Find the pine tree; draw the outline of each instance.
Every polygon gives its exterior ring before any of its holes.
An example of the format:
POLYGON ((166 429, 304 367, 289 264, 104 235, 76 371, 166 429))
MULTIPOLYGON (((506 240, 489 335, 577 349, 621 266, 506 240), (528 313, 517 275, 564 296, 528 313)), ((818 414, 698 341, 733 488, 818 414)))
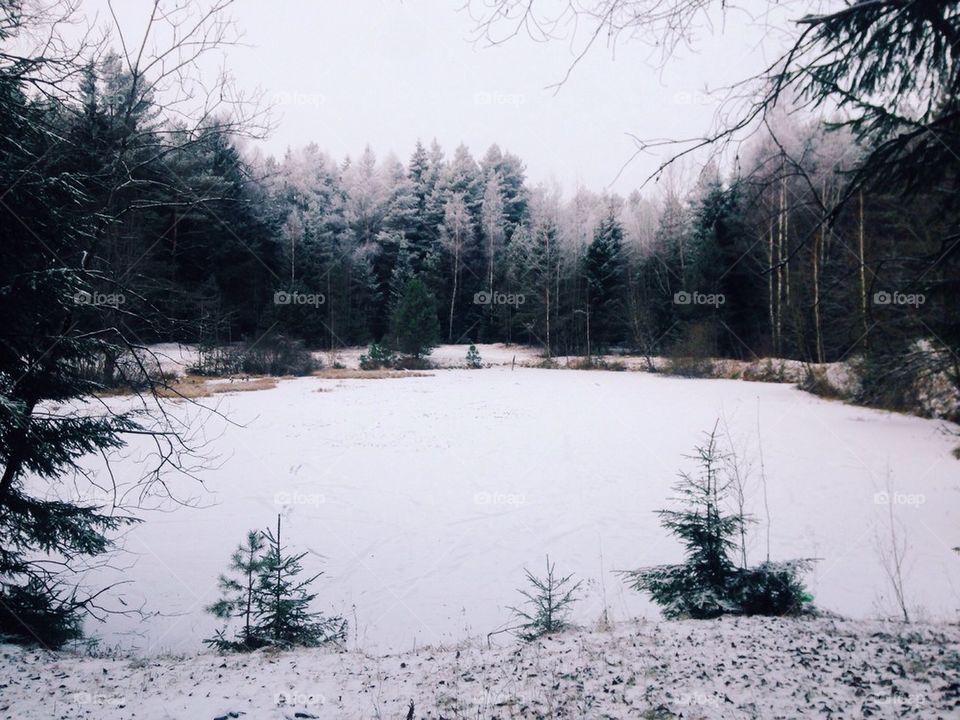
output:
POLYGON ((587 289, 587 309, 589 313, 591 344, 595 350, 623 340, 625 323, 625 272, 622 248, 623 232, 612 207, 595 232, 593 240, 589 246, 584 261, 584 271, 587 289))
POLYGON ((724 457, 719 448, 716 427, 708 434, 706 445, 696 447, 696 458, 701 468, 698 474, 681 473, 676 489, 683 507, 679 510, 658 510, 663 526, 679 537, 684 546, 685 563, 652 567, 628 573, 629 580, 635 589, 649 592, 655 601, 664 607, 664 613, 669 617, 710 618, 731 610, 727 601, 729 586, 736 568, 729 555, 735 546, 734 539, 744 519, 737 515, 725 514, 722 509, 730 483, 720 474, 724 457))
POLYGON ((312 647, 331 642, 341 642, 346 636, 346 621, 338 616, 327 616, 309 609, 317 594, 309 592, 309 587, 322 573, 303 579, 301 560, 307 553, 291 555, 281 543, 281 518, 278 514, 276 533, 268 529, 264 532, 248 531, 246 544, 237 548, 232 557, 230 566, 233 576, 221 575, 219 583, 223 596, 207 608, 208 612, 227 622, 236 619, 242 620, 242 624, 234 639, 227 639, 225 627, 205 642, 222 651, 250 651, 264 646, 287 647, 299 646, 312 647))
POLYGON ((389 290, 389 311, 392 318, 398 307, 408 284, 414 278, 413 259, 413 254, 407 241, 401 237, 398 246, 396 263, 392 271, 389 290))
POLYGON ((523 608, 510 608, 522 622, 517 629, 518 636, 525 641, 533 641, 545 635, 556 633, 568 627, 567 617, 572 604, 578 599, 576 594, 582 584, 582 580, 570 585, 573 575, 558 576, 555 571, 555 564, 550 562, 548 555, 546 561, 546 574, 542 579, 525 568, 526 578, 532 590, 519 590, 526 600, 523 608))
POLYGON ((473 369, 478 369, 482 368, 482 359, 480 354, 475 345, 471 344, 468 349, 466 356, 466 363, 468 368, 473 369))
POLYGON ((418 359, 429 354, 436 343, 439 334, 436 302, 419 277, 414 277, 406 286, 393 318, 393 333, 397 348, 401 352, 418 359))
POLYGON ((261 640, 277 647, 316 646, 330 642, 340 642, 346 638, 346 621, 338 616, 325 617, 322 613, 311 611, 310 606, 317 595, 309 591, 309 586, 324 573, 317 573, 305 579, 300 577, 303 572, 301 561, 307 553, 287 554, 281 540, 281 518, 278 514, 276 533, 269 529, 264 534, 266 547, 260 568, 255 597, 256 601, 256 623, 255 634, 261 640))
POLYGON ((648 592, 668 618, 713 618, 727 613, 781 615, 803 612, 810 599, 799 577, 812 565, 810 560, 767 561, 757 566, 739 568, 730 556, 737 547, 735 539, 748 518, 739 511, 727 512, 723 509, 732 504, 730 496, 733 481, 725 470, 726 455, 719 450, 716 424, 704 444, 696 448, 695 460, 701 465, 698 475, 682 473, 676 487, 682 507, 678 510, 660 510, 661 525, 679 538, 684 547, 685 561, 680 564, 655 566, 622 573, 633 589, 648 592))
POLYGON ((208 612, 220 619, 228 622, 235 618, 242 619, 243 623, 235 640, 228 640, 224 634, 224 630, 218 631, 215 637, 204 641, 222 650, 253 650, 263 645, 254 622, 257 605, 258 582, 265 566, 265 559, 263 555, 264 545, 262 534, 255 530, 250 530, 247 535, 246 544, 239 546, 232 555, 229 569, 235 576, 221 575, 218 584, 223 595, 218 601, 207 607, 208 612))

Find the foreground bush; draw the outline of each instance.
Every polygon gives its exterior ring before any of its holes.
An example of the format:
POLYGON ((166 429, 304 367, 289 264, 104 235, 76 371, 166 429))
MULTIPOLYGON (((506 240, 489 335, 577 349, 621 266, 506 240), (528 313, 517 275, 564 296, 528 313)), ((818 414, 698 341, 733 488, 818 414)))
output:
POLYGON ((806 610, 811 598, 802 585, 801 576, 812 565, 810 560, 793 560, 777 563, 768 561, 755 567, 737 567, 730 556, 736 545, 734 539, 741 531, 747 520, 741 512, 724 512, 729 503, 733 481, 724 468, 724 455, 718 450, 716 426, 704 446, 698 447, 695 457, 702 468, 697 475, 682 474, 676 487, 682 506, 680 510, 660 510, 661 524, 680 539, 684 546, 685 559, 683 563, 649 567, 623 573, 629 585, 635 589, 649 594, 668 618, 709 619, 725 614, 768 615, 797 614, 806 610))
POLYGON ((309 587, 322 573, 303 578, 301 560, 307 553, 287 554, 281 542, 281 522, 278 514, 276 533, 269 529, 263 532, 249 531, 245 544, 237 548, 231 559, 230 575, 222 575, 219 580, 222 597, 207 608, 209 612, 228 623, 238 620, 242 623, 233 638, 227 636, 228 627, 223 628, 204 642, 220 651, 249 651, 268 646, 281 648, 298 647, 314 647, 325 644, 342 642, 346 638, 347 622, 339 616, 328 616, 309 609, 317 594, 309 592, 309 587))
POLYGON ((4 587, 0 594, 0 641, 19 644, 36 645, 52 649, 59 649, 67 643, 82 638, 82 608, 67 598, 62 597, 54 588, 47 587, 37 578, 22 586, 12 585, 4 587))

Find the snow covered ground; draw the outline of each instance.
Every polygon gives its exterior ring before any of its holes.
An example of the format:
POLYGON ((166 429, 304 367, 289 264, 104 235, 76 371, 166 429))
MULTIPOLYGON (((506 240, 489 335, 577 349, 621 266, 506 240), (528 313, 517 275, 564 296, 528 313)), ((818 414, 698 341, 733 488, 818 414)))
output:
POLYGON ((0 717, 11 720, 95 718, 101 720, 229 719, 262 720, 385 718, 730 718, 946 718, 960 715, 960 630, 955 626, 908 626, 870 622, 755 618, 655 623, 622 623, 608 630, 572 631, 526 646, 511 641, 489 648, 479 642, 445 650, 432 648, 379 658, 356 652, 303 651, 245 656, 135 659, 79 658, 8 647, 0 649, 0 717))
MULTIPOLYGON (((88 629, 105 643, 144 653, 197 651, 216 626, 202 608, 217 597, 216 579, 247 529, 270 526, 279 511, 285 515, 284 535, 293 547, 309 550, 306 565, 325 572, 316 585, 321 607, 343 614, 351 623, 349 646, 372 653, 393 652, 481 637, 509 623, 525 567, 540 570, 548 553, 560 569, 587 581, 574 620, 588 626, 606 613, 612 620, 658 616, 657 609, 625 586, 612 571, 679 559, 680 547, 661 528, 653 511, 668 505, 677 470, 691 465, 684 458, 720 416, 725 418, 733 440, 753 465, 746 508, 759 519, 750 537, 750 560, 763 559, 765 526, 757 440, 758 413, 769 495, 772 558, 820 557, 808 581, 818 606, 854 618, 896 615, 878 550, 887 541, 890 501, 901 537, 907 541, 906 596, 916 618, 955 620, 960 602, 960 558, 950 549, 959 543, 958 461, 949 454, 956 440, 943 433, 943 423, 820 400, 786 385, 726 380, 688 380, 638 373, 553 371, 503 367, 477 371, 449 370, 422 377, 357 380, 306 378, 281 381, 275 389, 205 398, 240 426, 209 416, 204 429, 221 467, 201 472, 207 487, 182 480, 173 489, 202 507, 175 507, 142 513, 146 522, 126 533, 116 571, 100 570, 87 577, 93 585, 116 579, 130 582, 117 590, 127 605, 157 614, 142 622, 115 616, 88 629)), ((134 458, 126 457, 114 469, 119 482, 135 475, 134 458)), ((197 408, 180 402, 182 411, 197 415, 197 408)))

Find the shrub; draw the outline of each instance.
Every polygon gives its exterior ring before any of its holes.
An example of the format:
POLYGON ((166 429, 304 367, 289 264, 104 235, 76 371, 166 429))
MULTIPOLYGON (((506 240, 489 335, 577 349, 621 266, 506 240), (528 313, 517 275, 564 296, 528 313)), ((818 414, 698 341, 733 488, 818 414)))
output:
POLYGON ((431 369, 432 365, 429 360, 424 357, 420 357, 412 355, 406 355, 397 358, 394 363, 394 368, 398 370, 424 370, 431 369))
POLYGON ((792 560, 783 562, 764 562, 754 567, 738 569, 733 578, 729 593, 732 606, 741 613, 749 615, 794 615, 803 612, 812 598, 805 590, 800 576, 810 569, 812 563, 807 560, 792 560))
POLYGON ((574 359, 567 365, 571 369, 582 370, 626 371, 627 367, 622 361, 612 360, 608 360, 601 356, 588 356, 590 357, 574 359))
POLYGON ((686 356, 673 356, 667 358, 663 369, 666 374, 690 378, 706 378, 713 377, 715 372, 714 364, 712 360, 704 357, 686 356))
MULTIPOLYGON (((768 358, 764 361, 751 363, 744 368, 742 374, 742 379, 749 381, 779 383, 787 382, 786 370, 784 361, 780 360, 775 363, 773 359, 768 358)), ((813 371, 808 369, 808 374, 813 371)))
POLYGON ((273 335, 254 341, 213 348, 207 347, 200 353, 196 364, 187 369, 193 375, 220 377, 242 373, 277 376, 290 375, 300 376, 307 375, 319 368, 320 364, 304 346, 302 341, 291 339, 281 335, 273 335))
POLYGON ((367 354, 361 354, 359 358, 359 365, 362 370, 374 370, 392 367, 396 361, 396 356, 390 349, 377 343, 373 343, 369 346, 367 354))
POLYGON ((478 369, 482 368, 482 359, 475 345, 471 344, 468 349, 466 356, 466 363, 468 368, 473 369, 478 369))
POLYGON ((308 375, 320 366, 311 353, 306 349, 301 341, 288 338, 284 336, 272 336, 250 344, 241 350, 237 364, 239 370, 246 373, 280 376, 285 375, 303 376, 308 375))

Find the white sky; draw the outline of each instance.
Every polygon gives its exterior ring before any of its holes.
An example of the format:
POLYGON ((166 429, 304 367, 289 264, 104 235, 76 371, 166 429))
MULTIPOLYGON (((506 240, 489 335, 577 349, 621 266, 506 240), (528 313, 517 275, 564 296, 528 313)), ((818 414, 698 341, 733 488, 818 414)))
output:
MULTIPOLYGON (((352 1, 238 0, 231 10, 249 47, 231 48, 225 61, 243 89, 261 88, 275 102, 277 128, 263 150, 279 156, 289 147, 314 142, 337 158, 358 155, 368 142, 380 158, 392 151, 406 162, 418 137, 426 144, 435 136, 449 155, 462 140, 479 159, 493 142, 520 155, 533 182, 556 179, 568 193, 579 184, 598 191, 608 187, 626 195, 656 167, 655 157, 640 157, 614 182, 617 172, 634 151, 628 132, 643 138, 701 135, 709 126, 717 103, 703 92, 755 73, 769 60, 783 39, 769 27, 784 27, 785 11, 777 10, 778 18, 749 18, 741 11, 727 14, 723 27, 705 35, 693 52, 684 51, 662 73, 655 68, 649 48, 638 43, 621 43, 615 50, 598 44, 557 94, 546 87, 560 80, 573 57, 569 42, 536 43, 523 35, 502 46, 487 47, 471 42, 475 21, 460 7, 461 1, 356 0, 352 1)), ((147 3, 136 0, 114 0, 122 22, 133 27, 147 3)), ((103 0, 89 0, 90 9, 101 7, 103 0)), ((759 9, 768 3, 749 0, 759 9)))

